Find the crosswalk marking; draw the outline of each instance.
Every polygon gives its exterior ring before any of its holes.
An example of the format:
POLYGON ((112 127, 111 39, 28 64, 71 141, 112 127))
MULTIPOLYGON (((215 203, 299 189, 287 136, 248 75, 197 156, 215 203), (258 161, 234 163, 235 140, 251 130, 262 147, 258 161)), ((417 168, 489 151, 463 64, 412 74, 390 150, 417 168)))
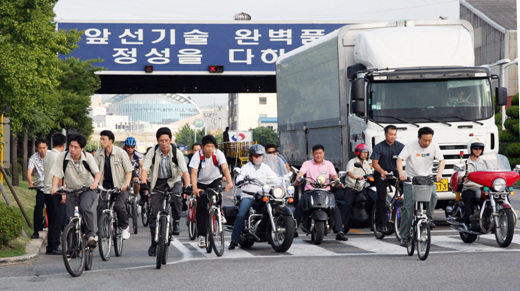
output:
MULTIPOLYGON (((296 257, 309 256, 337 256, 360 255, 406 255, 406 249, 399 246, 398 242, 394 236, 389 236, 382 240, 379 240, 370 235, 349 235, 349 241, 334 241, 334 236, 330 237, 326 237, 324 242, 320 245, 313 245, 309 237, 295 238, 291 247, 286 253, 277 253, 266 243, 255 243, 252 248, 244 249, 237 247, 234 251, 227 250, 230 240, 230 236, 226 236, 226 249, 222 258, 230 258, 228 259, 287 255, 296 257)), ((445 234, 432 236, 430 254, 441 253, 462 252, 466 253, 489 252, 515 252, 520 251, 520 234, 514 236, 512 244, 506 248, 501 248, 496 243, 494 235, 490 234, 482 236, 473 243, 469 244, 463 243, 457 232, 452 231, 445 234)), ((196 241, 181 239, 181 241, 175 240, 173 247, 177 248, 182 254, 184 260, 189 260, 196 257, 201 258, 201 257, 216 258, 214 253, 208 254, 205 249, 198 248, 196 241)))

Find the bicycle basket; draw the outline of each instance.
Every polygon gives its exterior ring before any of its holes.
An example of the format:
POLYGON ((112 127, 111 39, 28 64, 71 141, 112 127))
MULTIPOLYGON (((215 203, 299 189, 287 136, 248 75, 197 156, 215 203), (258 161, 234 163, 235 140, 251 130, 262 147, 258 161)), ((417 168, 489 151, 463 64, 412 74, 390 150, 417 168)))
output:
POLYGON ((426 176, 420 176, 418 177, 414 177, 412 181, 412 191, 413 195, 412 196, 414 201, 422 202, 426 202, 430 201, 430 199, 432 192, 434 184, 430 177, 426 176))

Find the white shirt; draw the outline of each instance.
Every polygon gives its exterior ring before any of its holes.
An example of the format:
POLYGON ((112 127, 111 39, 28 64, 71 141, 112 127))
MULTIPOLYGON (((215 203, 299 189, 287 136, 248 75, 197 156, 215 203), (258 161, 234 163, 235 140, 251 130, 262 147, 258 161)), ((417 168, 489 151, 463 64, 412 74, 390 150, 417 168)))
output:
POLYGON ((407 143, 399 155, 399 158, 406 162, 405 172, 406 176, 411 178, 418 176, 427 176, 432 174, 432 169, 433 161, 436 160, 440 161, 444 159, 441 150, 437 143, 433 142, 426 148, 422 148, 419 144, 419 140, 414 140, 407 143))
MULTIPOLYGON (((355 157, 348 162, 346 169, 347 173, 351 172, 357 177, 363 177, 361 176, 372 174, 372 170, 368 161, 369 160, 360 161, 359 157, 355 157), (353 165, 357 162, 361 163, 363 168, 358 168, 353 165)), ((346 178, 346 184, 345 186, 359 191, 363 190, 363 187, 359 188, 356 188, 356 179, 354 179, 347 175, 346 178)))
POLYGON ((204 162, 205 166, 201 166, 199 170, 200 158, 200 154, 204 155, 203 148, 194 154, 190 162, 189 167, 193 168, 198 170, 198 175, 197 182, 206 185, 210 184, 217 179, 222 177, 221 170, 217 167, 228 163, 223 152, 217 149, 215 154, 217 159, 218 166, 214 166, 213 156, 205 157, 204 162))
POLYGON ((48 153, 46 155, 43 161, 44 171, 44 191, 43 189, 44 194, 50 194, 50 190, 52 186, 52 181, 53 175, 50 174, 51 169, 57 158, 60 153, 61 152, 54 148, 48 153))
MULTIPOLYGON (((241 168, 241 173, 237 176, 236 181, 237 183, 243 180, 247 176, 250 178, 254 178, 264 183, 273 183, 280 184, 281 180, 267 164, 261 163, 259 168, 255 167, 251 162, 249 162, 241 168)), ((251 193, 255 193, 263 191, 262 187, 255 185, 249 184, 242 187, 242 191, 241 198, 252 198, 253 196, 243 192, 246 191, 251 193)))

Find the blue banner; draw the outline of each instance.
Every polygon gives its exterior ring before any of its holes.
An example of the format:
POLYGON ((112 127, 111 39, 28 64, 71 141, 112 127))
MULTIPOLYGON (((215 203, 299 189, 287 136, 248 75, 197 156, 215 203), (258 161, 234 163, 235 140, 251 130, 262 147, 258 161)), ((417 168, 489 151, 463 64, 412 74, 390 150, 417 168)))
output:
POLYGON ((178 74, 207 74, 209 66, 224 65, 224 73, 251 73, 257 72, 274 74, 276 61, 278 57, 292 50, 319 38, 345 25, 345 23, 264 23, 244 22, 222 23, 101 23, 58 22, 58 29, 84 31, 79 46, 71 55, 84 60, 100 58, 104 61, 95 65, 107 68, 109 73, 144 73, 144 65, 152 65, 155 73, 160 72, 178 74))

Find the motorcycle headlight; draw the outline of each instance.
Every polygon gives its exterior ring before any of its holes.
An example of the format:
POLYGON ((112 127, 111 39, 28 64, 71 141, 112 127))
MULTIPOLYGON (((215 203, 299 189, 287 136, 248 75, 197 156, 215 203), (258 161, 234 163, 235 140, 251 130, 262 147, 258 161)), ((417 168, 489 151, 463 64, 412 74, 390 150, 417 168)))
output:
POLYGON ((496 191, 501 192, 505 190, 506 188, 506 183, 505 179, 501 178, 496 178, 493 183, 493 187, 496 191))
POLYGON ((270 189, 271 189, 269 185, 264 185, 263 188, 264 193, 269 193, 270 189))
POLYGON ((326 179, 325 175, 321 175, 317 178, 316 182, 321 185, 325 185, 326 183, 327 177, 326 179))
POLYGON ((288 192, 288 194, 293 195, 295 191, 295 190, 294 186, 289 186, 287 190, 288 192))
POLYGON ((280 187, 278 187, 273 190, 273 194, 272 194, 275 199, 280 199, 284 197, 284 192, 282 188, 280 187))

